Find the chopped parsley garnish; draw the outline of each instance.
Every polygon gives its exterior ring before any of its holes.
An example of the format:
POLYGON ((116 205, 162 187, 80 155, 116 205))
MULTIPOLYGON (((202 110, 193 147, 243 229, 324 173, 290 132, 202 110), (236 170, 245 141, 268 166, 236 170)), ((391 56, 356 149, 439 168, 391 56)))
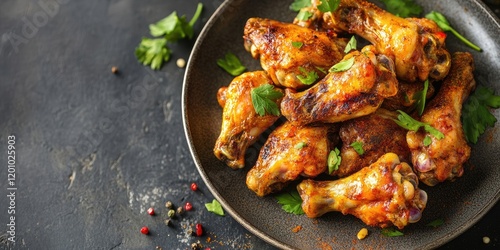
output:
POLYGON ((292 41, 292 46, 299 49, 303 46, 303 42, 294 41, 293 43, 292 41))
POLYGON ((346 46, 344 51, 345 53, 349 53, 352 50, 356 50, 357 48, 357 41, 355 37, 356 36, 352 36, 350 40, 346 46))
POLYGON ((218 215, 221 216, 225 216, 224 211, 220 203, 215 199, 212 199, 214 200, 210 203, 205 203, 205 206, 208 211, 218 215))
POLYGON ((303 8, 311 6, 311 0, 294 0, 294 2, 288 7, 292 10, 296 12, 300 11, 303 8))
POLYGON ((260 86, 251 90, 251 95, 252 103, 257 114, 263 116, 267 114, 271 114, 276 116, 280 116, 280 110, 276 102, 279 98, 283 97, 283 93, 275 89, 273 85, 269 84, 264 84, 260 86))
POLYGON ((469 97, 465 103, 462 110, 462 116, 461 118, 463 127, 467 141, 475 144, 478 140, 479 136, 483 134, 487 127, 493 127, 497 120, 495 116, 490 112, 490 108, 500 108, 500 96, 495 95, 493 90, 490 89, 481 85, 478 85, 473 93, 469 97))
POLYGON ((460 40, 468 46, 477 51, 482 51, 482 49, 476 45, 471 42, 455 30, 450 24, 444 15, 438 12, 434 11, 428 13, 425 17, 432 20, 436 22, 436 23, 441 29, 445 31, 449 31, 456 36, 460 40))
POLYGON ((338 170, 339 166, 340 166, 341 160, 340 152, 338 148, 333 149, 335 150, 331 150, 328 156, 327 162, 328 168, 328 173, 330 174, 335 171, 338 170))
POLYGON ((317 6, 318 10, 319 10, 322 12, 332 12, 336 10, 340 4, 340 0, 321 0, 321 4, 317 6))
POLYGON ((427 226, 429 226, 435 228, 436 228, 444 224, 444 220, 442 219, 437 219, 427 224, 427 226))
POLYGON ((349 70, 354 64, 355 60, 354 57, 352 57, 346 60, 343 60, 336 64, 332 66, 329 70, 329 72, 341 72, 349 70))
POLYGON ((312 16, 313 14, 310 12, 306 10, 302 10, 297 14, 296 18, 300 21, 305 21, 309 20, 312 16))
POLYGON ((363 155, 364 154, 363 143, 360 141, 356 141, 349 145, 360 155, 363 155))
POLYGON ((427 137, 426 135, 423 141, 423 145, 425 146, 429 146, 432 142, 432 141, 431 137, 427 135, 427 137))
POLYGON ((429 80, 427 79, 424 83, 424 89, 421 91, 416 92, 413 97, 414 100, 416 100, 416 103, 415 103, 417 111, 420 116, 422 115, 425 108, 426 102, 426 98, 428 90, 429 84, 429 80))
POLYGON ((416 131, 422 127, 424 128, 424 130, 438 139, 442 139, 444 138, 444 134, 435 128, 430 125, 426 123, 421 122, 414 119, 411 116, 400 110, 397 111, 401 114, 398 115, 398 119, 393 119, 398 125, 408 130, 416 131))
POLYGON ((386 7, 387 11, 393 14, 404 18, 408 17, 413 16, 415 17, 420 15, 421 14, 423 10, 421 6, 417 4, 412 0, 381 0, 381 1, 386 7))
POLYGON ((403 236, 404 234, 400 231, 397 230, 393 228, 385 228, 381 230, 381 233, 385 236, 392 237, 403 236))
POLYGON ((300 72, 304 75, 297 75, 297 77, 301 83, 305 84, 306 85, 310 85, 314 83, 319 77, 316 71, 309 71, 309 72, 304 68, 303 67, 299 67, 300 72))
POLYGON ((217 60, 217 65, 224 69, 227 72, 233 76, 237 76, 241 74, 246 70, 246 69, 245 65, 244 67, 241 62, 237 56, 230 52, 226 53, 224 58, 220 59, 217 60))
POLYGON ((295 149, 301 149, 307 146, 307 143, 303 142, 300 142, 295 145, 295 149))
POLYGON ((170 15, 154 24, 150 24, 150 34, 157 39, 142 38, 141 42, 135 50, 136 59, 144 65, 150 65, 151 68, 155 70, 161 68, 162 64, 170 59, 171 52, 167 45, 168 42, 174 42, 184 38, 192 39, 194 35, 193 26, 199 18, 203 9, 203 3, 198 3, 196 11, 192 19, 188 22, 185 16, 179 17, 175 11, 170 14, 170 15))
POLYGON ((282 209, 288 213, 299 215, 304 214, 304 211, 303 211, 301 206, 302 202, 302 200, 297 190, 292 190, 288 192, 284 192, 277 195, 274 197, 277 199, 278 203, 282 205, 282 209))

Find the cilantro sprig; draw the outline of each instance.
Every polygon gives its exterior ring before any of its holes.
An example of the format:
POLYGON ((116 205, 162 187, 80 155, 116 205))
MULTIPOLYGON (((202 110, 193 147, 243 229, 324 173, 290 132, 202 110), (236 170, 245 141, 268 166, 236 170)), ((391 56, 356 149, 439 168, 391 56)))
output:
POLYGON ((344 51, 345 53, 349 53, 352 50, 356 50, 357 48, 357 41, 355 36, 352 36, 345 48, 344 51))
POLYGON ((304 68, 303 67, 299 67, 299 69, 302 74, 303 75, 298 75, 296 76, 298 80, 302 83, 306 85, 310 85, 314 83, 319 77, 316 71, 308 71, 304 68))
POLYGON ((400 126, 408 130, 416 131, 420 129, 422 127, 424 130, 438 139, 442 139, 444 138, 444 134, 440 131, 433 127, 429 124, 415 120, 411 116, 404 112, 400 110, 397 111, 400 113, 397 118, 399 119, 393 119, 393 121, 397 123, 400 126))
POLYGON ((273 85, 269 84, 264 84, 260 86, 251 90, 251 95, 252 103, 257 114, 263 116, 267 114, 271 114, 276 116, 280 116, 280 110, 276 102, 279 98, 283 97, 283 93, 275 89, 273 85))
POLYGON ((354 64, 355 60, 354 57, 351 57, 351 58, 344 60, 343 60, 336 64, 332 66, 329 70, 329 72, 341 72, 349 70, 354 64))
POLYGON ((340 4, 340 0, 321 0, 321 4, 317 6, 318 10, 319 10, 322 12, 332 12, 336 10, 339 6, 340 4))
POLYGON ((311 6, 311 0, 294 0, 294 2, 288 7, 293 11, 297 12, 299 11, 303 8, 311 6))
POLYGON ((229 52, 225 54, 225 57, 217 60, 217 65, 224 69, 227 72, 233 76, 237 76, 241 74, 246 70, 246 69, 245 65, 244 67, 241 62, 237 56, 230 52, 229 52))
POLYGON ((477 51, 482 51, 482 49, 481 48, 470 41, 463 36, 457 31, 452 27, 444 15, 436 11, 432 11, 425 16, 428 19, 435 21, 438 26, 443 30, 445 31, 449 31, 453 34, 460 40, 468 46, 477 51))
POLYGON ((342 158, 341 158, 339 149, 337 148, 333 149, 335 150, 331 150, 328 156, 327 162, 328 170, 328 174, 330 174, 338 169, 341 163, 342 158))
POLYGON ((495 116, 490 112, 490 108, 500 108, 500 96, 495 95, 493 90, 490 89, 479 84, 476 89, 469 97, 463 107, 461 120, 467 141, 475 144, 478 140, 479 136, 483 134, 487 127, 493 127, 497 120, 495 116))
POLYGON ((422 13, 423 9, 420 5, 416 4, 413 0, 381 0, 381 1, 385 6, 387 11, 393 14, 404 18, 412 16, 418 16, 422 13))
POLYGON ((212 199, 214 200, 210 203, 205 203, 205 208, 206 206, 207 211, 211 212, 220 216, 224 216, 225 214, 223 209, 220 203, 215 199, 212 199))
POLYGON ((294 214, 296 215, 300 215, 304 214, 304 212, 301 206, 302 202, 302 200, 297 190, 289 190, 291 191, 281 193, 275 196, 276 200, 277 199, 278 203, 282 205, 282 209, 288 213, 294 214))
POLYGON ((135 50, 135 55, 139 62, 146 66, 150 66, 154 70, 160 69, 164 62, 170 61, 171 50, 166 44, 170 42, 176 42, 181 39, 187 38, 192 39, 194 35, 193 26, 199 18, 203 9, 203 3, 198 3, 196 11, 192 19, 188 22, 185 16, 179 17, 176 11, 173 12, 168 16, 153 24, 149 24, 150 34, 156 39, 145 38, 147 37, 142 38, 141 42, 135 50))
POLYGON ((356 141, 349 145, 360 155, 363 155, 364 154, 363 143, 360 141, 356 141))

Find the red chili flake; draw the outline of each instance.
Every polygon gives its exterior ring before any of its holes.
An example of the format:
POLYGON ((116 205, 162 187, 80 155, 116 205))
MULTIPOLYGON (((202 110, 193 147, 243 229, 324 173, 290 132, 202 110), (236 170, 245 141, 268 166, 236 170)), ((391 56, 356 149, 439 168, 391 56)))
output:
POLYGON ((192 210, 193 207, 191 203, 190 202, 186 202, 185 206, 184 207, 185 210, 188 211, 192 210))
POLYGON ((143 227, 142 227, 140 231, 141 231, 141 233, 146 235, 149 234, 149 228, 145 226, 143 227))
POLYGON ((198 188, 197 184, 193 182, 194 183, 191 183, 190 187, 192 191, 197 191, 198 189, 198 188))
POLYGON ((154 207, 153 209, 152 207, 148 209, 147 212, 149 215, 155 215, 154 207))
POLYGON ((203 235, 203 229, 202 224, 198 223, 197 223, 195 227, 196 227, 196 235, 199 237, 203 235))

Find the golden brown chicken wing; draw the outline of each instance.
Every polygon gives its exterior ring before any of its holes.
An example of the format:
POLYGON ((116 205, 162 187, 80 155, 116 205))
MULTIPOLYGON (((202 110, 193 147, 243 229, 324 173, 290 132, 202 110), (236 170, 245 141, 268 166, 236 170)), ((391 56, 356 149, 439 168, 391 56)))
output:
POLYGON ((408 163, 400 162, 397 155, 393 153, 387 153, 381 157, 374 163, 367 167, 348 177, 332 181, 317 181, 309 179, 301 182, 297 188, 303 201, 302 207, 306 215, 311 218, 318 217, 328 212, 335 211, 356 216, 369 226, 389 227, 393 225, 401 229, 409 223, 418 222, 427 203, 427 196, 426 192, 418 188, 418 180, 408 163))
POLYGON ((437 26, 435 22, 424 18, 420 19, 416 18, 400 18, 380 8, 373 4, 363 0, 341 0, 338 8, 333 12, 328 12, 324 13, 324 19, 325 25, 334 29, 356 34, 364 38, 376 46, 379 53, 393 57, 396 68, 396 73, 399 79, 411 82, 418 80, 424 81, 429 78, 437 79, 438 80, 444 78, 449 70, 451 58, 449 53, 445 48, 445 42, 446 34, 437 26))
POLYGON ((301 92, 296 92, 287 88, 286 94, 281 103, 281 112, 288 120, 300 124, 307 124, 315 122, 320 122, 331 123, 343 121, 372 113, 377 110, 385 98, 393 96, 397 93, 398 83, 394 72, 390 70, 392 67, 392 60, 384 55, 376 55, 373 51, 373 46, 367 46, 361 51, 353 51, 346 55, 343 60, 344 62, 354 58, 353 66, 344 71, 330 73, 313 87, 301 92))
MULTIPOLYGON (((279 116, 272 115, 268 114, 261 116, 255 112, 251 97, 251 90, 264 84, 271 84, 272 81, 263 70, 254 72, 247 72, 237 77, 235 77, 228 87, 224 87, 219 90, 217 97, 219 103, 223 108, 221 131, 214 148, 214 153, 217 158, 224 162, 233 169, 243 168, 245 163, 245 153, 249 146, 255 142, 262 133, 278 120, 279 116)), ((279 105, 279 99, 276 104, 279 105)), ((282 90, 275 88, 281 92, 282 90)))
POLYGON ((391 152, 399 156, 400 161, 410 162, 411 158, 410 151, 406 142, 406 137, 407 131, 395 123, 392 119, 397 119, 397 113, 388 111, 383 109, 378 109, 375 113, 347 121, 341 124, 339 135, 342 142, 342 146, 340 155, 342 159, 338 169, 330 174, 342 177, 348 176, 358 171, 362 168, 371 164, 379 159, 383 154, 391 152))
POLYGON ((254 58, 260 58, 261 66, 269 75, 275 84, 281 86, 296 89, 303 89, 308 87, 326 75, 326 71, 333 65, 342 59, 347 40, 342 38, 338 38, 332 33, 321 32, 291 24, 268 19, 258 18, 250 18, 247 22, 244 29, 244 44, 246 49, 251 53, 254 58))
MULTIPOLYGON (((396 95, 385 99, 381 107, 385 109, 394 111, 401 110, 407 113, 411 113, 415 108, 419 97, 418 95, 423 91, 424 87, 424 83, 419 81, 408 83, 410 82, 399 81, 398 91, 396 95)), ((425 99, 427 100, 431 98, 435 94, 435 90, 434 86, 431 81, 429 81, 425 99)))
POLYGON ((462 104, 475 86, 475 82, 473 74, 474 66, 474 60, 470 53, 461 52, 453 53, 452 65, 449 75, 445 78, 437 94, 428 104, 420 120, 430 125, 443 133, 444 139, 437 139, 432 135, 422 130, 414 131, 409 131, 407 135, 407 142, 412 154, 412 160, 415 171, 421 181, 430 186, 433 186, 446 180, 452 180, 463 175, 463 164, 467 161, 470 156, 470 148, 467 144, 460 119, 461 115, 462 104), (431 139, 430 144, 426 146, 424 140, 426 137, 431 139))
POLYGON ((298 126, 286 121, 272 132, 264 145, 261 149, 258 159, 255 165, 247 174, 246 183, 248 188, 255 192, 259 196, 264 196, 273 192, 278 191, 300 176, 315 177, 324 172, 327 168, 327 160, 330 149, 334 146, 331 139, 334 127, 330 125, 306 126, 298 126))

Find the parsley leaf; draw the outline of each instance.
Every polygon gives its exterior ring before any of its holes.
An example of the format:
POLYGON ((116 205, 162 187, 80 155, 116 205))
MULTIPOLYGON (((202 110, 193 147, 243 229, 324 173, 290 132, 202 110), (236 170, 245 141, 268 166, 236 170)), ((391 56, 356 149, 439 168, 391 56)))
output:
POLYGON ((292 10, 296 12, 300 11, 303 8, 311 6, 311 0, 294 0, 294 2, 288 7, 292 10))
POLYGON ((349 145, 360 155, 363 155, 364 154, 363 143, 360 141, 356 141, 349 145))
POLYGON ((495 116, 491 114, 489 108, 500 108, 500 96, 495 95, 493 90, 490 89, 479 84, 476 89, 469 97, 462 110, 462 116, 461 118, 463 127, 467 141, 475 144, 478 140, 479 136, 484 133, 487 127, 493 127, 497 120, 495 116))
POLYGON ((421 122, 414 119, 411 116, 400 110, 397 111, 401 114, 398 115, 398 119, 393 119, 398 125, 408 130, 416 131, 422 127, 423 127, 425 131, 429 133, 438 139, 440 139, 444 138, 444 134, 440 131, 426 123, 421 122))
POLYGON ((340 0, 321 0, 321 4, 317 6, 318 10, 319 10, 322 12, 332 12, 336 10, 340 4, 340 0))
POLYGON ((445 31, 449 31, 462 41, 463 43, 477 51, 482 51, 482 49, 476 45, 471 42, 455 30, 450 24, 444 15, 440 13, 435 11, 432 11, 425 16, 428 19, 435 21, 438 26, 443 30, 445 31))
POLYGON ((293 43, 292 41, 292 46, 299 49, 303 46, 303 42, 295 41, 293 43))
POLYGON ((300 142, 295 145, 295 149, 301 149, 307 146, 307 143, 303 142, 300 142))
POLYGON ((429 84, 428 78, 424 83, 424 89, 421 91, 416 92, 413 97, 414 100, 417 100, 415 104, 417 108, 418 114, 421 116, 425 108, 426 100, 429 84))
POLYGON ((354 57, 352 57, 346 60, 343 60, 336 64, 332 66, 329 70, 329 72, 341 72, 349 70, 354 64, 355 60, 354 57))
POLYGON ((352 36, 350 40, 346 46, 344 51, 345 53, 349 53, 352 50, 356 50, 357 46, 357 41, 355 37, 356 36, 352 36))
POLYGON ((421 6, 417 4, 412 0, 381 0, 381 2, 383 2, 386 7, 387 11, 393 14, 404 18, 412 16, 419 16, 423 10, 421 6))
POLYGON ((218 59, 217 61, 217 65, 224 69, 225 71, 234 76, 237 76, 241 74, 246 70, 246 69, 245 65, 244 67, 241 62, 237 56, 230 52, 228 52, 223 59, 218 59))
POLYGON ((205 206, 208 211, 221 216, 225 216, 224 211, 220 203, 215 199, 212 199, 214 200, 210 203, 205 203, 205 206))
POLYGON ((297 75, 297 77, 301 83, 305 84, 306 85, 310 85, 314 83, 319 77, 317 73, 314 71, 309 71, 311 72, 305 71, 307 70, 302 67, 299 67, 300 72, 305 75, 297 75))
POLYGON ((276 200, 277 199, 278 203, 282 205, 282 209, 288 213, 293 213, 291 214, 299 215, 304 214, 304 210, 303 212, 301 205, 302 204, 302 200, 297 190, 290 190, 292 191, 282 193, 275 196, 276 200))
POLYGON ((385 236, 392 237, 401 236, 405 235, 402 232, 397 230, 393 228, 386 228, 382 229, 381 233, 385 236))
POLYGON ((276 102, 279 98, 283 97, 283 93, 277 90, 275 90, 273 85, 268 84, 264 84, 260 86, 251 90, 251 95, 252 103, 257 114, 263 117, 266 113, 278 116, 280 115, 280 110, 276 102))
POLYGON ((340 164, 342 159, 340 155, 340 152, 338 148, 334 148, 336 149, 330 151, 327 161, 328 169, 328 173, 330 174, 334 171, 338 170, 340 164))
POLYGON ((152 39, 144 37, 139 45, 135 51, 136 58, 145 66, 149 65, 154 70, 159 69, 162 65, 164 61, 168 61, 170 58, 171 52, 166 45, 167 41, 165 38, 152 39))
POLYGON ((444 220, 442 219, 437 219, 427 224, 427 226, 433 227, 436 228, 444 224, 444 220))
POLYGON ((431 140, 430 136, 427 135, 427 137, 426 135, 423 141, 423 145, 425 146, 429 146, 432 142, 432 138, 431 140))
POLYGON ((305 10, 301 10, 297 15, 296 18, 300 21, 306 21, 310 19, 313 15, 311 12, 305 10))

